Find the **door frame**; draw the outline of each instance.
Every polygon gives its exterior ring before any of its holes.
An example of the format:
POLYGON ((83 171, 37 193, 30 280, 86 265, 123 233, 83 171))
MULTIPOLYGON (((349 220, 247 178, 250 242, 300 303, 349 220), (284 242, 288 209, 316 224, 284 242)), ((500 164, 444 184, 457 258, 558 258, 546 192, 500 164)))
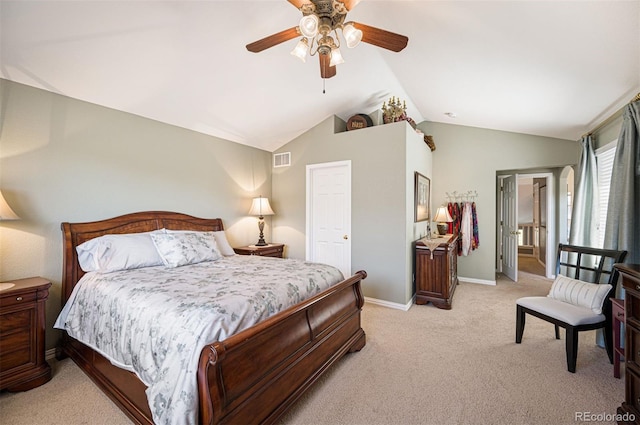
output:
MULTIPOLYGON (((517 178, 546 178, 547 196, 546 195, 547 225, 547 239, 545 257, 545 277, 551 279, 555 277, 555 260, 557 242, 556 239, 556 220, 557 214, 555 181, 553 172, 541 172, 537 173, 533 172, 527 173, 526 170, 516 170, 517 178)), ((497 194, 496 235, 496 271, 502 274, 502 258, 503 252, 501 228, 500 222, 503 216, 503 198, 501 189, 502 179, 514 174, 514 172, 506 172, 497 174, 496 185, 497 194)))

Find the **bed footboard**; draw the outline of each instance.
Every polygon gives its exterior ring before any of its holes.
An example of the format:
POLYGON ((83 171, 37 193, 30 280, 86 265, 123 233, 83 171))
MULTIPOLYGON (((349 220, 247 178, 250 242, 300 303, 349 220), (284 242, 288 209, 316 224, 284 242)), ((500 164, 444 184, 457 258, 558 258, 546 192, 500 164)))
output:
POLYGON ((366 272, 361 271, 319 295, 280 313, 256 326, 220 342, 207 345, 201 352, 198 376, 200 424, 244 423, 273 423, 334 363, 348 352, 358 351, 365 346, 366 338, 360 322, 360 314, 364 301, 361 291, 361 280, 366 278, 366 272))

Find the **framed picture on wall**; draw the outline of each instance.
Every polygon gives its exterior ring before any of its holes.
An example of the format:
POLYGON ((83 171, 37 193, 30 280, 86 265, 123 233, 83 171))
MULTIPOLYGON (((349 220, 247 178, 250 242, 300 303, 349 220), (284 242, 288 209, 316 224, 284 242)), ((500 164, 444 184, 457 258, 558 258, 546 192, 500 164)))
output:
POLYGON ((415 174, 415 185, 414 189, 415 193, 415 222, 425 221, 430 219, 430 179, 416 171, 415 174))

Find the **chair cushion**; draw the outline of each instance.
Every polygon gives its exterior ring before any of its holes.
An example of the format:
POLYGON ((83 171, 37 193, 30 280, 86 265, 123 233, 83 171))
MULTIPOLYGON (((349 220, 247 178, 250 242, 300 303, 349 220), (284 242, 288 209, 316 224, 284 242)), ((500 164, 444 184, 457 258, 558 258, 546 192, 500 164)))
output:
POLYGON ((543 314, 566 323, 573 326, 593 324, 605 321, 605 314, 597 314, 590 308, 578 306, 549 297, 538 296, 536 297, 524 297, 517 300, 516 304, 543 314))
POLYGON ((555 280, 550 290, 548 296, 557 300, 566 302, 578 306, 592 309, 595 314, 601 314, 603 303, 607 295, 612 288, 611 284, 596 284, 570 278, 562 275, 558 275, 555 280))

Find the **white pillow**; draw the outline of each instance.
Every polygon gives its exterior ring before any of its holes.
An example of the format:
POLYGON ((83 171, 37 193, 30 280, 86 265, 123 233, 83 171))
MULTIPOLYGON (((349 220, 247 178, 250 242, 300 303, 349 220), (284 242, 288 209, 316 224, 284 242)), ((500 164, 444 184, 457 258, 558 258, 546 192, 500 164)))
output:
POLYGON ((213 233, 216 240, 217 246, 221 254, 225 256, 231 256, 235 255, 235 251, 233 249, 230 245, 227 239, 224 231, 215 231, 211 233, 213 233))
POLYGON ((96 271, 102 273, 108 273, 123 270, 162 265, 163 262, 150 236, 158 231, 140 233, 106 235, 89 240, 76 247, 80 266, 84 272, 96 271))
POLYGON ((163 229, 167 233, 213 233, 216 241, 217 247, 220 253, 224 256, 231 256, 235 255, 235 251, 233 249, 230 245, 227 239, 224 231, 202 232, 195 231, 163 229))
POLYGON ((169 233, 160 233, 152 234, 151 238, 165 266, 173 268, 180 266, 208 261, 215 261, 222 257, 217 247, 215 238, 212 232, 171 232, 169 233))
POLYGON ((558 275, 553 284, 547 297, 549 297, 578 306, 589 308, 596 314, 602 314, 602 307, 606 297, 613 286, 609 284, 598 284, 581 281, 564 276, 558 275))

